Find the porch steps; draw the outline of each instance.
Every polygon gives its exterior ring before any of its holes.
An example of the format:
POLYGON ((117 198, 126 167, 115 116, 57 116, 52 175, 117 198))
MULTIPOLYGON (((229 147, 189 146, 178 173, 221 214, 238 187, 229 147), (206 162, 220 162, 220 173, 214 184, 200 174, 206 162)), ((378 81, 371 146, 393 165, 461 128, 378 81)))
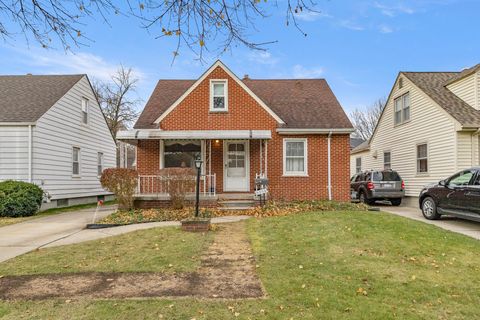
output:
POLYGON ((230 211, 247 210, 252 209, 254 208, 256 204, 254 200, 229 200, 225 201, 220 201, 218 202, 219 206, 218 209, 223 210, 230 211))

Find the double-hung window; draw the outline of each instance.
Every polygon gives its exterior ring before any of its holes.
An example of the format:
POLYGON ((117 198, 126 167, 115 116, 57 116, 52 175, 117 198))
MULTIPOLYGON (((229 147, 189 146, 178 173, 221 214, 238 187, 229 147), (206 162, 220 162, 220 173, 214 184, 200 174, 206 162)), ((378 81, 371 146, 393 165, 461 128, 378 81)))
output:
POLYGON ((283 160, 284 170, 283 174, 286 176, 305 176, 308 174, 307 169, 308 166, 307 161, 307 139, 288 138, 284 140, 283 147, 283 160))
POLYGON ((210 111, 217 112, 223 112, 228 110, 228 95, 227 80, 211 80, 210 85, 210 111))
POLYGON ((81 175, 80 174, 80 156, 81 158, 80 152, 80 148, 76 147, 73 147, 72 154, 72 175, 77 176, 81 175))
POLYGON ((362 159, 361 157, 357 157, 356 160, 356 173, 360 173, 362 170, 362 159))
POLYGON ((82 121, 84 124, 88 124, 88 120, 89 106, 89 100, 85 98, 82 98, 81 105, 82 121))
POLYGON ((104 157, 103 153, 99 152, 98 151, 97 158, 97 175, 100 176, 102 175, 103 169, 103 159, 104 157))
POLYGON ((394 100, 394 124, 397 125, 405 122, 410 120, 410 102, 409 93, 407 93, 399 97, 394 100))
POLYGON ((391 169, 391 152, 387 151, 383 153, 384 161, 384 169, 387 170, 391 169))
POLYGON ((417 173, 427 173, 428 171, 428 148, 427 144, 420 144, 418 145, 417 146, 417 173))

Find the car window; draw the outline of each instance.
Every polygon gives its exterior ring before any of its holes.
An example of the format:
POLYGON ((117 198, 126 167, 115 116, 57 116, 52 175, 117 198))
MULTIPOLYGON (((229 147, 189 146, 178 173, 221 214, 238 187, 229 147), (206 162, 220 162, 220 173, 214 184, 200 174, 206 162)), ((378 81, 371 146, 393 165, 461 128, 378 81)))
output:
POLYGON ((373 173, 373 181, 401 181, 401 179, 397 172, 393 171, 379 171, 373 173))
POLYGON ((464 171, 457 174, 452 177, 449 182, 449 185, 454 186, 461 186, 468 185, 473 176, 474 173, 472 171, 468 170, 469 171, 464 171))
POLYGON ((480 186, 480 172, 477 172, 476 176, 473 181, 472 184, 478 186, 480 186))
POLYGON ((358 176, 359 175, 356 175, 352 176, 351 180, 349 181, 354 182, 355 182, 358 176))
POLYGON ((362 181, 363 177, 363 174, 358 174, 360 175, 357 175, 355 182, 359 182, 362 181))

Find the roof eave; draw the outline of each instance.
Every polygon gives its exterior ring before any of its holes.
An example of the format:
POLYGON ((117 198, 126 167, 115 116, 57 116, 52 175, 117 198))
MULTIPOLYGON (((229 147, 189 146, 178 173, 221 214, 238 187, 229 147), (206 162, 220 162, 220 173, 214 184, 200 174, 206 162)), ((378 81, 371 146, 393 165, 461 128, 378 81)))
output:
POLYGON ((352 128, 278 128, 276 129, 277 133, 286 135, 288 134, 292 135, 315 134, 330 134, 328 133, 337 134, 350 134, 356 131, 352 128))

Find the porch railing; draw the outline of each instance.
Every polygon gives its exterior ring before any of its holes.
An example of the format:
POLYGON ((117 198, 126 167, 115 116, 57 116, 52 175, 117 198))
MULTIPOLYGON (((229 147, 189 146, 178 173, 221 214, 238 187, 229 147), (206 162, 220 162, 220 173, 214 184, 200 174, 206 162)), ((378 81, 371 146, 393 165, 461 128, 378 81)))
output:
MULTIPOLYGON (((137 190, 137 194, 142 195, 166 195, 167 193, 168 187, 172 179, 168 176, 164 175, 139 175, 138 180, 137 190)), ((211 175, 202 174, 200 177, 200 194, 204 196, 216 196, 216 174, 209 174, 211 175)), ((194 194, 196 190, 196 183, 188 193, 194 194)))

